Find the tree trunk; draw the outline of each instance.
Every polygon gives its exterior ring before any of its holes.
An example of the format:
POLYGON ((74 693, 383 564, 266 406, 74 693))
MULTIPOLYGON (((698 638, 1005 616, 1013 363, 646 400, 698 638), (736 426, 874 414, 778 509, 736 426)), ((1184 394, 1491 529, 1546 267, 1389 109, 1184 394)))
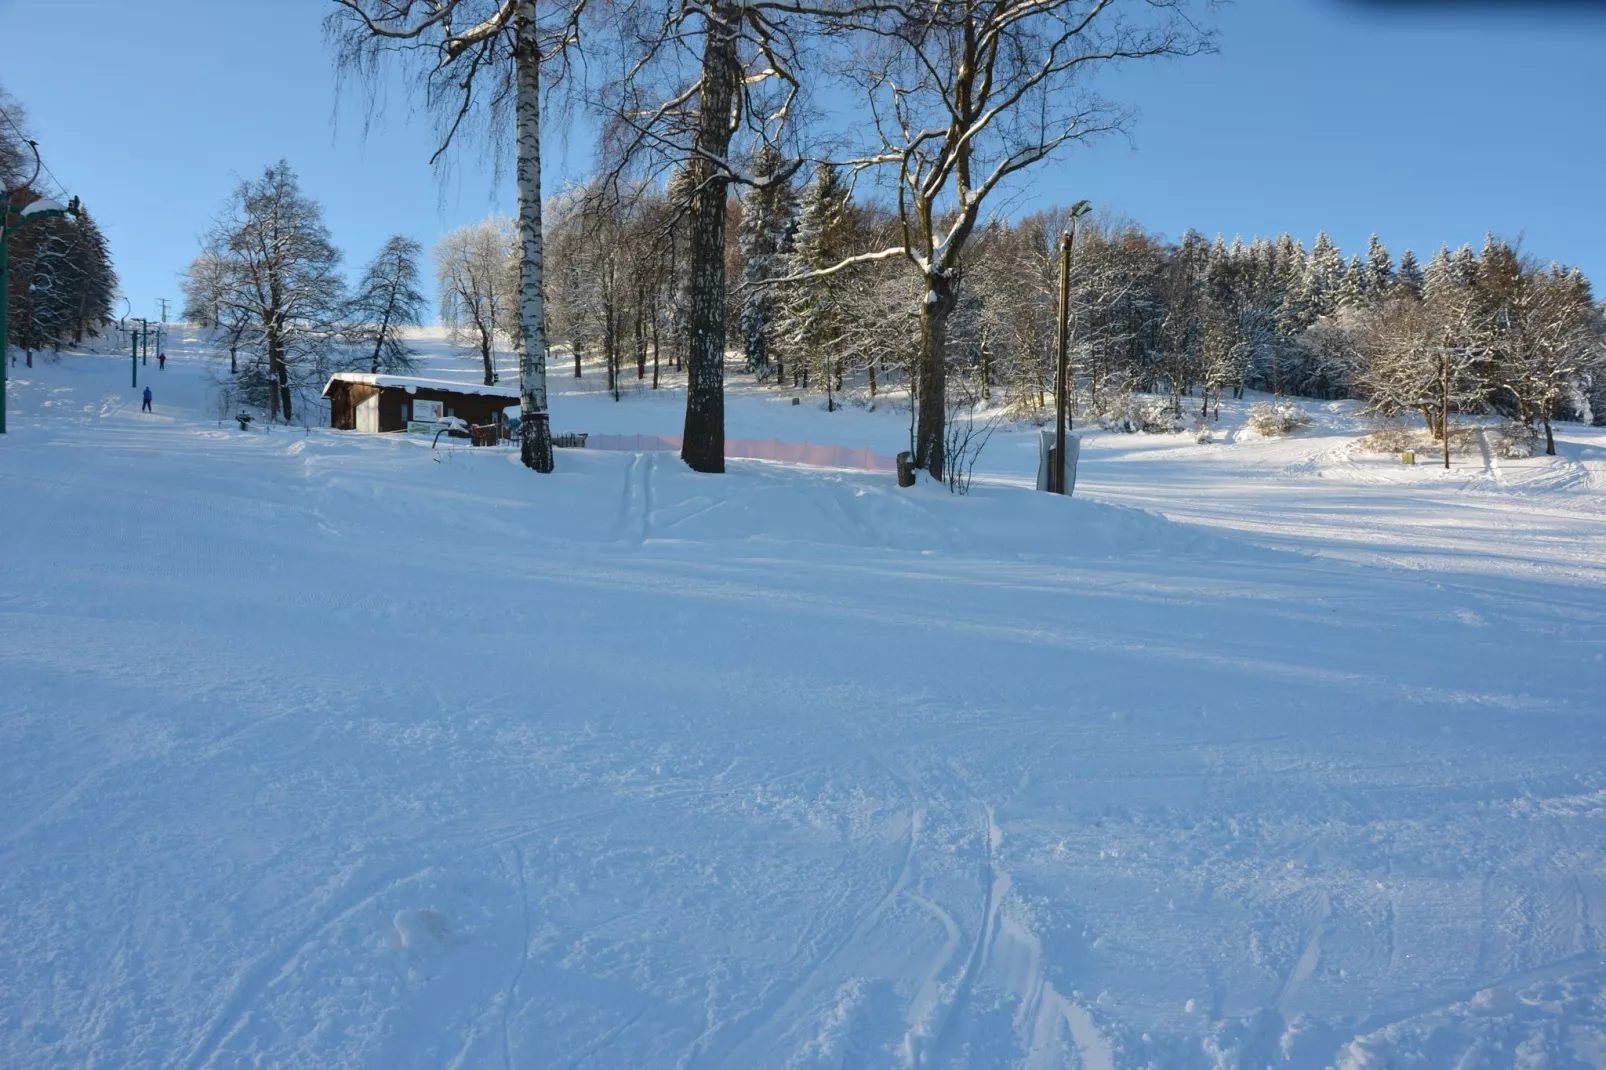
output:
POLYGON ((636 296, 636 306, 634 310, 633 337, 635 348, 638 381, 643 381, 646 375, 647 341, 644 319, 646 296, 638 289, 636 296))
POLYGON ((1556 451, 1551 418, 1551 402, 1547 399, 1541 409, 1541 418, 1545 434, 1547 456, 1556 456, 1556 451))
POLYGON ((732 102, 737 75, 736 22, 741 12, 721 0, 713 0, 708 9, 699 97, 698 125, 694 142, 697 154, 691 165, 696 193, 692 208, 690 243, 690 297, 686 408, 681 459, 693 470, 712 473, 724 472, 724 425, 723 370, 726 329, 725 229, 728 180, 712 161, 726 158, 732 134, 732 102))
POLYGON ((956 302, 951 281, 944 275, 927 276, 927 294, 921 308, 921 348, 916 370, 917 422, 914 446, 915 466, 925 470, 935 480, 942 481, 944 470, 944 430, 946 419, 946 324, 956 302))
POLYGON ((604 276, 604 291, 602 312, 603 320, 602 325, 604 357, 607 371, 607 388, 616 402, 620 400, 618 381, 619 363, 618 359, 617 318, 612 300, 612 287, 613 271, 611 265, 606 270, 604 276))
POLYGON ((522 347, 520 363, 521 461, 539 473, 553 472, 554 460, 549 418, 546 376, 547 347, 543 286, 543 237, 541 183, 539 47, 536 35, 536 0, 519 0, 515 14, 516 118, 518 221, 521 240, 519 319, 522 347))
POLYGON ((482 355, 483 375, 483 385, 492 385, 494 381, 494 364, 492 352, 492 339, 489 331, 481 330, 480 345, 482 355))
POLYGON ((276 418, 281 414, 287 424, 293 419, 291 391, 288 382, 288 370, 282 341, 275 332, 268 339, 269 369, 270 417, 276 418))
POLYGON ((276 422, 280 413, 280 398, 276 383, 277 367, 277 352, 279 345, 275 323, 275 314, 270 310, 266 318, 266 344, 268 365, 267 372, 270 422, 276 422))
POLYGON ((371 358, 371 371, 374 375, 380 372, 380 356, 387 334, 390 311, 388 307, 376 338, 375 348, 371 358))
POLYGON ((603 335, 603 352, 607 376, 607 390, 614 395, 615 401, 620 400, 617 388, 617 364, 611 323, 612 319, 611 313, 605 312, 603 335))
POLYGON ((573 346, 574 370, 574 378, 578 379, 582 378, 582 349, 579 342, 575 342, 573 346))
POLYGON ((1441 438, 1443 445, 1443 466, 1447 471, 1450 467, 1450 445, 1448 437, 1448 419, 1450 404, 1450 374, 1449 359, 1447 355, 1442 358, 1441 367, 1441 407, 1440 424, 1441 438))

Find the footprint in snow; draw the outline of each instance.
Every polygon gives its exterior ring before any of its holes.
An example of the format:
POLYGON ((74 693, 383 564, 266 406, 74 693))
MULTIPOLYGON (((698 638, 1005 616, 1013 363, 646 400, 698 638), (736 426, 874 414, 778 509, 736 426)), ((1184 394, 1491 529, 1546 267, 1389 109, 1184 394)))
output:
POLYGON ((452 935, 447 918, 442 912, 429 909, 405 909, 397 912, 393 920, 393 930, 388 935, 391 944, 397 948, 418 951, 438 949, 449 943, 452 935))

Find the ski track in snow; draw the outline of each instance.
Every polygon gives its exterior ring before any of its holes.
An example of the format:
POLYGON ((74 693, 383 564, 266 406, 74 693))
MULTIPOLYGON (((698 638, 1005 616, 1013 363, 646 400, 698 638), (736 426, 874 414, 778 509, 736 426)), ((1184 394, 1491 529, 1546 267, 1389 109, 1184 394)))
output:
MULTIPOLYGON (((7 548, 0 571, 0 1066, 379 1067, 1173 1068, 1606 1065, 1606 732, 1606 430, 1561 427, 1556 458, 1502 460, 1482 433, 1449 470, 1361 454, 1347 406, 1311 404, 1316 426, 1282 442, 1242 434, 1238 406, 1213 445, 1182 436, 1087 436, 1076 501, 1028 493, 1036 434, 997 434, 968 498, 871 475, 736 461, 722 478, 690 474, 673 455, 560 451, 555 476, 533 477, 508 452, 300 428, 222 427, 202 373, 217 360, 192 332, 177 331, 167 370, 139 369, 157 395, 152 416, 127 405, 126 359, 79 354, 16 373, 0 470, 7 548)), ((728 433, 895 451, 907 429, 899 412, 825 411, 733 382, 728 433)), ((677 397, 608 396, 565 377, 552 380, 558 429, 674 435, 682 417, 677 397)), ((429 375, 479 374, 428 336, 429 375)))

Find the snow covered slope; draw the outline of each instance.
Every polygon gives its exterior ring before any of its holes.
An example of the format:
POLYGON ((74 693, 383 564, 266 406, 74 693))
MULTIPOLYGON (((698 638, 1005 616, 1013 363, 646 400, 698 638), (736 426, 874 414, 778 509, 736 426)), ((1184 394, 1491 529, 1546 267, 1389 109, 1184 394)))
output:
MULTIPOLYGON (((1526 464, 1536 477, 1386 468, 1348 450, 1342 418, 1283 444, 1093 437, 1075 501, 1027 492, 1033 435, 998 435, 973 495, 894 487, 891 478, 736 461, 723 478, 691 474, 670 456, 561 451, 555 477, 530 475, 504 450, 431 450, 419 439, 221 425, 203 383, 206 350, 184 341, 153 381, 156 412, 140 415, 124 358, 77 356, 14 374, 12 431, 0 444, 0 1059, 5 1067, 1321 1067, 1606 1066, 1606 536, 1601 525, 1601 437, 1569 428, 1560 461, 1526 464)), ((824 411, 735 393, 731 433, 896 451, 904 429, 898 414, 824 411)), ((674 433, 676 401, 567 391, 554 400, 556 430, 674 433)))

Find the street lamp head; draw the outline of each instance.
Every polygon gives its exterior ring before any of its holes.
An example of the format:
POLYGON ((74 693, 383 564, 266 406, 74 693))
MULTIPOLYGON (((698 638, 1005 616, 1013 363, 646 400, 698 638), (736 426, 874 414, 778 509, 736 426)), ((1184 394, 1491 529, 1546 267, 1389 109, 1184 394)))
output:
POLYGON ((42 197, 30 203, 21 209, 20 214, 25 221, 42 216, 63 217, 70 209, 54 199, 42 197))
POLYGON ((1077 202, 1069 209, 1069 214, 1072 219, 1077 219, 1091 210, 1091 202, 1085 199, 1077 202))

